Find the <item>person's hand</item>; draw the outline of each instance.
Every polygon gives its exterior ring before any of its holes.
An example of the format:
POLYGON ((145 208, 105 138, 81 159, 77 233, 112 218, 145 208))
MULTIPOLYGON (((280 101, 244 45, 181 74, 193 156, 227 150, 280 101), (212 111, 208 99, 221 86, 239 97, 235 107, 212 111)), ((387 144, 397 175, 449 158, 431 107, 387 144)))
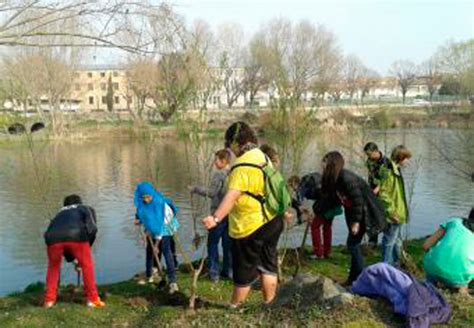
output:
POLYGON ((139 224, 140 226, 140 224, 139 220, 135 219, 134 222, 134 224, 138 226, 139 224))
POLYGON ((378 195, 380 190, 380 186, 377 186, 377 187, 373 189, 373 193, 376 195, 378 195))
POLYGON ((215 217, 211 215, 208 216, 202 220, 203 225, 205 226, 208 231, 218 225, 217 224, 215 221, 215 217))
POLYGON ((392 223, 397 224, 400 222, 399 218, 396 216, 392 216, 390 219, 392 223))
POLYGON ((283 214, 283 218, 285 222, 289 225, 292 223, 293 219, 293 214, 288 210, 283 214))
POLYGON ((351 226, 351 234, 354 235, 358 234, 358 233, 360 229, 360 224, 358 223, 353 223, 351 226))

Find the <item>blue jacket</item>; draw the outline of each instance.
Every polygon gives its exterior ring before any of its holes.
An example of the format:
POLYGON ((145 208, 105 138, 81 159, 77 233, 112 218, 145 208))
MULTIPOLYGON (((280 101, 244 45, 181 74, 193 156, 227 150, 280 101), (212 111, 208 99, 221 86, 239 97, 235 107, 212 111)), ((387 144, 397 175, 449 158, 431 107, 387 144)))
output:
POLYGON ((167 198, 162 194, 154 189, 151 183, 147 182, 142 182, 136 187, 134 202, 136 209, 136 217, 141 224, 145 227, 145 230, 151 234, 153 238, 173 235, 178 230, 179 226, 176 216, 178 209, 171 199, 167 198), (152 197, 151 203, 145 203, 142 199, 143 195, 148 195, 152 197))

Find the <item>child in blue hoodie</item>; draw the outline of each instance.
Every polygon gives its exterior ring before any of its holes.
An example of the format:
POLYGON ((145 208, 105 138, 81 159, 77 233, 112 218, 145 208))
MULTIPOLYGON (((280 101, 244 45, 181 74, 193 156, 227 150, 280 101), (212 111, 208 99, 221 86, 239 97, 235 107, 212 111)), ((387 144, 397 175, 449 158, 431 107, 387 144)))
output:
POLYGON ((176 269, 171 245, 172 241, 172 237, 179 227, 179 224, 176 218, 177 208, 171 200, 167 198, 155 189, 151 183, 147 182, 142 182, 136 187, 134 201, 136 209, 136 224, 143 224, 147 238, 147 244, 150 243, 150 239, 156 245, 148 245, 152 247, 147 247, 146 262, 146 275, 149 279, 152 274, 152 267, 154 259, 154 254, 151 250, 156 249, 157 244, 161 243, 160 248, 165 259, 167 271, 167 276, 169 280, 169 292, 172 294, 179 290, 176 281, 176 269))

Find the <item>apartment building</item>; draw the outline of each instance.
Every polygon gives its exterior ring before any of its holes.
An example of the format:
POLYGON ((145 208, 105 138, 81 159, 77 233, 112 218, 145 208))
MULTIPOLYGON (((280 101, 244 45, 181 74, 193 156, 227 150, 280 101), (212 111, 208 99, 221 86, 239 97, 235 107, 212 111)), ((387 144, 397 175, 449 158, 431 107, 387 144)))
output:
POLYGON ((74 81, 71 93, 71 98, 79 102, 81 112, 107 111, 107 94, 110 87, 112 89, 113 109, 116 111, 126 110, 133 105, 133 97, 129 88, 125 69, 118 67, 93 66, 95 67, 80 68, 74 74, 74 81), (109 83, 109 78, 111 83, 109 83))

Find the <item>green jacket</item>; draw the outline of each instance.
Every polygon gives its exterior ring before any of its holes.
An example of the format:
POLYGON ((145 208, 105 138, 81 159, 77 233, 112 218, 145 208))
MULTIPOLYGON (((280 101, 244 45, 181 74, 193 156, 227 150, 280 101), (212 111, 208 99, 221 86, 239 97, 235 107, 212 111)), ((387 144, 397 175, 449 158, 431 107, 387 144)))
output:
POLYGON ((404 184, 404 180, 399 167, 394 161, 390 161, 387 174, 381 182, 378 196, 384 205, 386 218, 391 224, 390 218, 394 217, 394 216, 398 218, 400 224, 404 224, 408 222, 408 209, 404 184))

